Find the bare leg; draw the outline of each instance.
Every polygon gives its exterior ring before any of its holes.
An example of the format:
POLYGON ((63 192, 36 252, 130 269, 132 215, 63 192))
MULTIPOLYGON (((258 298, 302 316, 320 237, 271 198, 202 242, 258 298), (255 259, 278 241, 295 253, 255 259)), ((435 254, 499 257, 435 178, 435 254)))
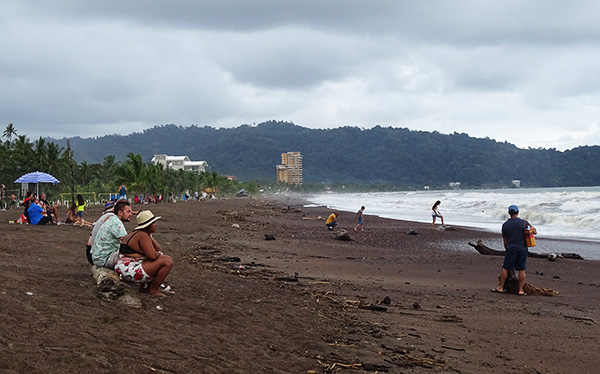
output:
POLYGON ((508 276, 508 272, 506 269, 502 268, 500 277, 500 281, 498 286, 497 289, 500 292, 504 292, 504 285, 506 280, 508 276))
POLYGON ((162 255, 153 261, 145 261, 141 264, 147 274, 154 278, 153 279, 148 290, 151 295, 160 296, 165 296, 159 289, 160 286, 166 278, 170 271, 173 265, 173 261, 171 257, 166 255, 162 255))
POLYGON ((440 216, 441 222, 443 227, 444 226, 445 226, 443 218, 443 216, 440 216))
POLYGON ((520 295, 525 294, 523 289, 525 282, 526 277, 525 272, 525 270, 520 270, 519 273, 518 277, 519 283, 519 293, 520 295))

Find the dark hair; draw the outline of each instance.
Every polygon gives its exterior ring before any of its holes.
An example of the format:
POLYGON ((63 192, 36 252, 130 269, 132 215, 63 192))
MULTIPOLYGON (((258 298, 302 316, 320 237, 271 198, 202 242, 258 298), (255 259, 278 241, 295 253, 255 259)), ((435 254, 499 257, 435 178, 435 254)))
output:
POLYGON ((365 208, 365 206, 361 206, 361 210, 364 210, 365 208))
POLYGON ((124 211, 126 205, 127 206, 131 206, 129 201, 124 199, 120 200, 118 200, 114 205, 113 212, 114 210, 114 214, 118 214, 119 211, 124 211))
POLYGON ((85 204, 85 201, 82 195, 80 194, 76 195, 78 203, 76 203, 80 206, 85 204))
POLYGON ((436 208, 440 203, 441 205, 441 201, 437 200, 439 201, 435 201, 437 202, 433 205, 432 210, 436 209, 436 208))

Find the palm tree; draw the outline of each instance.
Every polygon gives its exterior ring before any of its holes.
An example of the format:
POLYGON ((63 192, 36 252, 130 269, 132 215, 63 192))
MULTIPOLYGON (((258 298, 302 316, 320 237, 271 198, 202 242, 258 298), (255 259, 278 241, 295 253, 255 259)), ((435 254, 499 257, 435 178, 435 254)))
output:
POLYGON ((127 155, 128 160, 124 162, 121 168, 121 172, 118 174, 117 183, 123 183, 130 186, 128 190, 133 190, 135 194, 146 192, 147 182, 147 176, 148 170, 147 165, 143 163, 142 156, 137 154, 129 153, 127 155))
POLYGON ((62 154, 65 148, 58 146, 55 142, 50 142, 47 146, 46 150, 47 154, 46 156, 47 168, 47 172, 52 175, 56 177, 60 180, 59 175, 62 179, 62 175, 66 168, 62 160, 62 154))
POLYGON ((79 166, 78 169, 79 178, 80 185, 85 186, 88 182, 92 173, 92 170, 91 165, 89 165, 86 161, 82 161, 79 166))
POLYGON ((7 138, 7 141, 10 143, 12 139, 12 136, 17 136, 17 131, 13 124, 11 123, 9 123, 3 133, 3 137, 7 138))
POLYGON ((115 174, 118 167, 118 165, 115 160, 115 155, 109 155, 104 158, 102 165, 96 170, 95 177, 99 179, 104 183, 110 185, 115 178, 115 174))
POLYGON ((26 171, 30 171, 31 167, 34 165, 32 144, 30 143, 28 138, 24 135, 19 135, 15 141, 13 149, 14 160, 16 165, 18 166, 18 172, 26 171))
POLYGON ((36 164, 39 166, 35 168, 40 171, 44 171, 43 165, 47 162, 47 147, 46 140, 41 137, 34 142, 34 151, 33 149, 34 157, 34 165, 36 164))

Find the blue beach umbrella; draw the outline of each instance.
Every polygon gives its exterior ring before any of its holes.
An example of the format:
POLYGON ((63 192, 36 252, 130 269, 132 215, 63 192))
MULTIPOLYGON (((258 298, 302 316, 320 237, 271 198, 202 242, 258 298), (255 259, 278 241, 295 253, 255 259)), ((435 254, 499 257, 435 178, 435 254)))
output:
POLYGON ((18 178, 14 183, 36 183, 36 195, 39 196, 39 183, 50 183, 55 184, 61 182, 51 175, 47 173, 37 171, 35 172, 31 172, 24 175, 18 178))

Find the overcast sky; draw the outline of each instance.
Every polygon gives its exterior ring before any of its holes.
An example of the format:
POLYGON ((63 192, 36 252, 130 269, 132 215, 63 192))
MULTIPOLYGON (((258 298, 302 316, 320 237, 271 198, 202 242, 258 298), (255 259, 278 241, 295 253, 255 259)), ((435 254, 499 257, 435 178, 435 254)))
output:
POLYGON ((232 127, 272 120, 289 121, 304 127, 319 128, 391 126, 449 134, 455 132, 513 143, 520 147, 569 149, 583 145, 600 145, 600 34, 598 1, 509 0, 437 1, 270 0, 168 1, 0 0, 0 130, 12 122, 20 135, 27 135, 32 141, 43 135, 54 137, 124 135, 165 124, 232 127))

